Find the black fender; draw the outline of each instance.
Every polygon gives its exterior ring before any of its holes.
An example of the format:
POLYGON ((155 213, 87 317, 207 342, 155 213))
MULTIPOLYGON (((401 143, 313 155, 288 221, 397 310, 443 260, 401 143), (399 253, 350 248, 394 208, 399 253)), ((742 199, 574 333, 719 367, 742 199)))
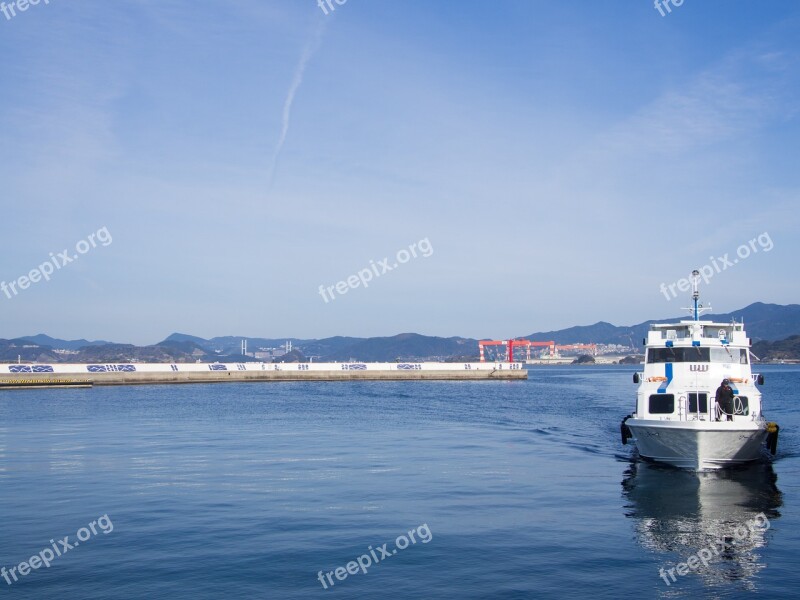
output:
POLYGON ((626 424, 626 421, 632 417, 630 414, 624 418, 620 424, 620 429, 621 441, 623 445, 626 445, 628 439, 632 438, 632 433, 630 429, 626 424))

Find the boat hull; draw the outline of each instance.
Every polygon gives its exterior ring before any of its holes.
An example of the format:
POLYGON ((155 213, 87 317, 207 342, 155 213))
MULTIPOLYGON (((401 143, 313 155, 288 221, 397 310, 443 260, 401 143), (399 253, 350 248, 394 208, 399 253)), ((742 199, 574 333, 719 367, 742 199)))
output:
POLYGON ((640 454, 644 458, 678 467, 698 470, 711 470, 751 462, 760 458, 767 431, 765 423, 751 421, 739 423, 734 422, 680 421, 629 419, 626 424, 630 429, 640 454))

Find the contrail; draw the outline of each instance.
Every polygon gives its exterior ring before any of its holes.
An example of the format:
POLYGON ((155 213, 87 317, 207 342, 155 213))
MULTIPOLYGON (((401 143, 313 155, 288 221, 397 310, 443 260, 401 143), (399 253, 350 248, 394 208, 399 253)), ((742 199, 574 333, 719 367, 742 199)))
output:
POLYGON ((296 69, 285 100, 282 115, 282 127, 280 136, 274 151, 272 161, 268 173, 268 188, 272 187, 274 176, 277 166, 279 157, 288 134, 290 123, 291 109, 298 89, 302 83, 305 70, 310 60, 320 45, 324 28, 324 23, 321 23, 316 29, 312 36, 306 44, 304 48, 298 65, 296 69))

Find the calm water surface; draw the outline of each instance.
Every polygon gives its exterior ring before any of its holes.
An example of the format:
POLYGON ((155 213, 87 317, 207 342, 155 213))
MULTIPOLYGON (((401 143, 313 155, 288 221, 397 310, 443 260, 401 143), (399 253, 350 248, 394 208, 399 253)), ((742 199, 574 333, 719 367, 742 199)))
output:
POLYGON ((73 546, 79 530, 96 520, 95 531, 83 530, 81 544, 9 584, 0 577, 0 594, 10 598, 148 599, 321 598, 541 598, 698 597, 793 596, 800 583, 796 560, 800 547, 800 439, 796 389, 800 383, 800 367, 764 367, 766 414, 782 426, 776 461, 724 473, 694 474, 639 463, 619 440, 618 423, 633 408, 635 388, 629 367, 542 368, 532 370, 526 382, 287 383, 133 387, 3 392, 0 396, 0 567, 13 568, 66 537, 73 546), (722 539, 726 545, 718 556, 667 585, 659 574, 722 539), (734 530, 763 512, 770 526, 737 540, 734 530), (354 575, 346 572, 349 561, 381 559, 382 545, 388 556, 354 575))

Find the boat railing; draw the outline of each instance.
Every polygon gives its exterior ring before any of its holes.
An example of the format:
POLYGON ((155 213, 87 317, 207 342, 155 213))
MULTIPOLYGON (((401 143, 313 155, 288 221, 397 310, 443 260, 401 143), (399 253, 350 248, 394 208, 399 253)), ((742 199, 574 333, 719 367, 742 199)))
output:
MULTIPOLYGON (((678 397, 677 415, 679 421, 705 421, 716 422, 728 420, 728 414, 724 412, 722 408, 715 398, 708 398, 707 411, 701 411, 699 399, 696 403, 696 409, 691 411, 687 394, 683 394, 678 397)), ((750 420, 754 421, 759 419, 760 414, 758 409, 754 407, 746 408, 738 394, 734 398, 733 412, 730 416, 732 421, 750 420)))
POLYGON ((712 413, 714 409, 709 405, 706 412, 700 410, 700 406, 699 397, 696 403, 696 410, 692 411, 690 409, 687 395, 684 394, 678 397, 678 420, 682 421, 697 420, 714 420, 712 413))

